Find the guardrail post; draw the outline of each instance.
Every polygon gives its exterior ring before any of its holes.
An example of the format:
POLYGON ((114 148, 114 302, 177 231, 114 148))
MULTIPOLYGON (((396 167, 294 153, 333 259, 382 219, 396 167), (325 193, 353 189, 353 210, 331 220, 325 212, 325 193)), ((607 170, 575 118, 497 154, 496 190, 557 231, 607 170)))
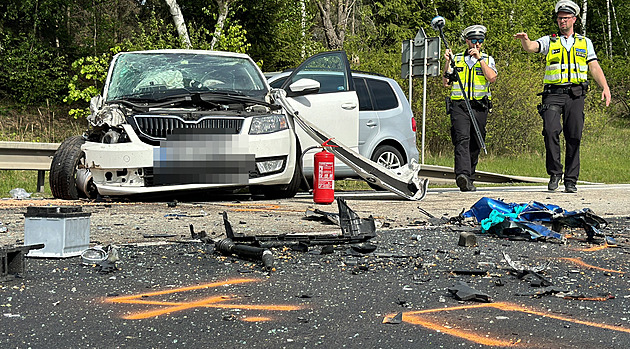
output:
POLYGON ((37 181, 37 191, 41 193, 43 193, 45 189, 45 170, 38 170, 37 181))

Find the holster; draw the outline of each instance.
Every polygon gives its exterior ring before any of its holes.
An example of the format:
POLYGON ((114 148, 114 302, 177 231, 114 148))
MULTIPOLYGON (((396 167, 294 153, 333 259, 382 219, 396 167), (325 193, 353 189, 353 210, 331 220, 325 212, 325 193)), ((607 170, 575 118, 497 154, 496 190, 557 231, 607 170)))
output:
POLYGON ((542 104, 542 103, 537 105, 538 113, 539 113, 542 118, 547 110, 553 110, 559 113, 560 114, 562 114, 562 107, 558 105, 542 104))
POLYGON ((573 98, 581 97, 582 96, 586 95, 589 86, 588 81, 575 85, 572 85, 569 89, 569 95, 573 98))
POLYGON ((489 96, 484 96, 482 99, 478 100, 471 100, 471 106, 476 109, 482 110, 486 110, 491 111, 492 107, 492 101, 487 97, 489 96))

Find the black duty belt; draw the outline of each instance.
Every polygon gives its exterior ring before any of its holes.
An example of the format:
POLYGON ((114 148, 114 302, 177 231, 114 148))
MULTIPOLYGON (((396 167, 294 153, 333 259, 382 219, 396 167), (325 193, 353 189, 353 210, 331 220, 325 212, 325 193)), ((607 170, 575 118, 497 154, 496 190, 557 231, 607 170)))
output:
POLYGON ((565 86, 547 85, 544 88, 544 93, 553 94, 569 94, 571 89, 570 85, 565 86))

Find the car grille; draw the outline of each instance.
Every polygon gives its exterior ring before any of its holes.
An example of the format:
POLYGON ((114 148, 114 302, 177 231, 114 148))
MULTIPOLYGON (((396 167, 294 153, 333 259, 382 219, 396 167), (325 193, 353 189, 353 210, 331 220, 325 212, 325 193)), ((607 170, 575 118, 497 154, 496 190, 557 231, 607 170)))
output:
POLYGON ((167 135, 171 134, 176 129, 202 129, 215 130, 223 134, 236 134, 240 133, 243 123, 243 118, 223 118, 203 117, 197 120, 187 121, 177 116, 154 116, 138 115, 133 117, 134 122, 141 135, 151 140, 165 140, 167 135))

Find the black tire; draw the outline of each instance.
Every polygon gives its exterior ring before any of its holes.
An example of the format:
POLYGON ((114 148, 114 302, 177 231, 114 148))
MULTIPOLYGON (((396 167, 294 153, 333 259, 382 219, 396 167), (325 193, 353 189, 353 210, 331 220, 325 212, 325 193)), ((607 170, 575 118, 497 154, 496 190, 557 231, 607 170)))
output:
MULTIPOLYGON (((390 145, 379 145, 375 150, 370 159, 375 162, 380 164, 389 169, 394 169, 399 167, 405 164, 404 158, 401 152, 396 148, 390 145)), ((369 186, 373 189, 377 191, 385 191, 386 189, 382 188, 371 183, 367 182, 369 186)))
POLYGON ((81 150, 81 145, 85 143, 85 139, 81 136, 72 136, 63 141, 55 153, 51 164, 49 182, 53 196, 58 199, 75 200, 86 196, 83 192, 79 191, 76 184, 76 179, 77 167, 85 156, 81 150))

